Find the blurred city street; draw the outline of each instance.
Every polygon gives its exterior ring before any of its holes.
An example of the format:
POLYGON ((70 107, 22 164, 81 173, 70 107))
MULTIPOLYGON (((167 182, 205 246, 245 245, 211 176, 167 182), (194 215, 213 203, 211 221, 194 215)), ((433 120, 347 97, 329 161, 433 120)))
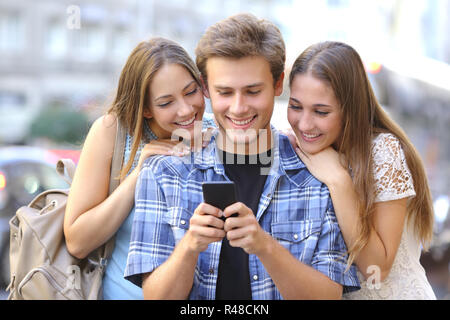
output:
POLYGON ((285 39, 287 51, 286 72, 283 94, 276 99, 272 123, 278 129, 288 128, 287 113, 289 90, 287 78, 295 58, 308 46, 319 41, 334 40, 349 43, 360 53, 376 95, 387 112, 399 123, 418 150, 424 162, 432 193, 435 213, 435 237, 429 252, 422 255, 422 263, 438 299, 450 299, 450 36, 450 0, 315 0, 195 0, 48 0, 44 1, 22 0, 0 0, 0 300, 8 298, 5 289, 9 281, 9 221, 19 206, 25 205, 40 191, 65 185, 54 174, 54 166, 60 157, 69 157, 77 161, 85 138, 92 123, 107 110, 114 94, 121 69, 132 49, 141 41, 154 36, 166 37, 180 43, 193 58, 198 40, 208 26, 231 15, 241 12, 249 12, 272 21, 278 26, 285 39))

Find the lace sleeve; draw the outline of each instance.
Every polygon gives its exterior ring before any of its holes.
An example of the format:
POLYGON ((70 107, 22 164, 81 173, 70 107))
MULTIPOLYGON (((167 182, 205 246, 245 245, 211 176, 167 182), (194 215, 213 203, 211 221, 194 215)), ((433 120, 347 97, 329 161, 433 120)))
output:
POLYGON ((380 134, 374 139, 372 149, 374 178, 376 189, 376 193, 375 202, 389 201, 414 196, 416 195, 413 184, 413 180, 411 174, 407 165, 405 157, 399 141, 393 134, 380 134))

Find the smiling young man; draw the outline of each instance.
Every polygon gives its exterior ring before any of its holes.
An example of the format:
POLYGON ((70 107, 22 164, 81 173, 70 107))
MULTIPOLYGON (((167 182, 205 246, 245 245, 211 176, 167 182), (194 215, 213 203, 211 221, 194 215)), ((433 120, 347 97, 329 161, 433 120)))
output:
POLYGON ((148 160, 142 169, 136 191, 136 211, 125 277, 143 288, 145 299, 340 299, 342 292, 357 289, 359 285, 353 265, 346 273, 346 247, 337 223, 328 189, 311 175, 296 155, 287 138, 270 126, 275 97, 281 95, 284 75, 285 47, 280 31, 271 23, 247 14, 241 14, 223 20, 208 28, 196 47, 197 63, 203 78, 205 95, 210 98, 218 129, 210 144, 200 154, 192 154, 189 159, 156 156, 148 160), (202 183, 208 181, 230 181, 236 183, 237 201, 222 211, 203 202, 202 183))

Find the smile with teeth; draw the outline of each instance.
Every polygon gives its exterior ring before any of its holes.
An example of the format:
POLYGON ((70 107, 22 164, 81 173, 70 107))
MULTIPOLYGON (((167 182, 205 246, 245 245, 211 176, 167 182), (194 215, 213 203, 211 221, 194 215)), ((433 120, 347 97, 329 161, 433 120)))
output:
POLYGON ((196 117, 196 114, 194 114, 193 117, 185 121, 181 122, 175 122, 176 124, 184 126, 187 126, 193 123, 196 117))
POLYGON ((245 125, 251 122, 256 116, 249 118, 245 120, 236 120, 231 118, 227 118, 230 119, 233 124, 240 125, 245 125))
POLYGON ((319 134, 310 134, 302 133, 303 136, 309 139, 317 138, 317 137, 321 135, 319 134))

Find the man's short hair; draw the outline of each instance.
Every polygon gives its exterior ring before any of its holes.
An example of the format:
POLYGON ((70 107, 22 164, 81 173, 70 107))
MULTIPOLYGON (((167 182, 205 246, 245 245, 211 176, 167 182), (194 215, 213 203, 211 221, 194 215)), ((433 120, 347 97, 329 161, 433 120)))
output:
POLYGON ((284 40, 278 28, 270 21, 263 19, 259 19, 253 15, 244 13, 229 17, 209 27, 201 38, 196 49, 196 63, 206 83, 207 79, 206 64, 208 59, 212 57, 241 58, 251 56, 262 56, 269 62, 274 83, 278 80, 284 69, 286 57, 284 40))

